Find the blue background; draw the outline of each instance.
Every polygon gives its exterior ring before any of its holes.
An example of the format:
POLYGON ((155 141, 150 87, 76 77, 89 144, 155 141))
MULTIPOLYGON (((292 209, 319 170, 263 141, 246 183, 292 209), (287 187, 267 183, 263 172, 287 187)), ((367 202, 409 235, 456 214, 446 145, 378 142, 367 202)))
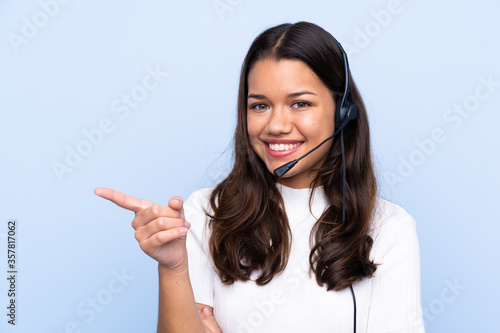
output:
MULTIPOLYGON (((310 21, 319 24, 339 39, 349 54, 352 73, 368 107, 381 196, 405 207, 417 220, 422 266, 422 302, 427 332, 493 332, 499 311, 497 280, 499 195, 498 160, 500 95, 500 30, 498 1, 323 1, 205 0, 183 1, 27 1, 0 1, 0 171, 0 253, 7 253, 7 220, 17 218, 18 290, 16 327, 7 324, 7 279, 0 280, 0 332, 155 332, 157 316, 157 274, 155 262, 142 252, 135 241, 130 223, 134 215, 92 194, 95 186, 109 187, 165 205, 172 194, 187 197, 193 190, 216 184, 230 167, 239 69, 250 43, 263 29, 284 22, 310 21), (78 149, 85 154, 68 166, 66 158, 78 149), (138 102, 128 108, 121 98, 133 94, 138 102), (152 70, 160 73, 156 83, 147 77, 152 70), (93 298, 99 300, 98 312, 89 305, 93 298), (95 131, 104 122, 108 133, 95 131), (93 133, 93 144, 83 133, 93 133), (145 77, 150 91, 143 87, 145 77)), ((0 259, 1 276, 7 272, 6 256, 0 259)))

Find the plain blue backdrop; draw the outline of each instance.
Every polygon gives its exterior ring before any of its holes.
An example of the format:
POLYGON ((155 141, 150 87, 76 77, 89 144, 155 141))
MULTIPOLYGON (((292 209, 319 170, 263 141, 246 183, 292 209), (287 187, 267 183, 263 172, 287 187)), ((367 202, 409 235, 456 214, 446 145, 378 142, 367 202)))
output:
POLYGON ((134 215, 92 194, 95 186, 109 187, 163 204, 173 195, 187 196, 194 190, 216 184, 230 167, 239 69, 250 43, 265 28, 284 22, 310 21, 319 24, 340 40, 349 54, 353 78, 364 96, 368 109, 381 196, 401 205, 416 218, 421 250, 422 274, 422 302, 427 332, 494 332, 499 311, 497 284, 499 188, 498 130, 500 105, 500 4, 496 1, 413 1, 409 0, 307 1, 222 0, 166 1, 80 1, 74 0, 0 1, 0 171, 0 276, 7 275, 7 220, 17 219, 17 314, 15 327, 7 323, 8 287, 6 278, 0 278, 0 332, 155 332, 157 316, 157 274, 155 262, 142 252, 135 241, 130 223, 134 215))

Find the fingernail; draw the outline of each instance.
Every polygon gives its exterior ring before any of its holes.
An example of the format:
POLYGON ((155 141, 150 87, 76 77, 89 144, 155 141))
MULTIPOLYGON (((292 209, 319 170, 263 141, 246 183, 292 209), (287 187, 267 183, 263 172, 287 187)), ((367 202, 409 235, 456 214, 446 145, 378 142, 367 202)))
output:
POLYGON ((177 199, 172 199, 171 201, 172 203, 176 203, 180 205, 182 203, 177 199))
POLYGON ((186 234, 188 231, 188 229, 184 227, 181 227, 179 230, 181 234, 186 234))
POLYGON ((205 307, 203 310, 204 313, 208 316, 212 315, 211 314, 211 313, 209 309, 205 307))
POLYGON ((186 228, 190 228, 191 224, 191 223, 186 220, 185 221, 185 226, 186 228))
POLYGON ((201 312, 198 308, 197 310, 199 315, 201 312))
POLYGON ((185 216, 183 212, 181 212, 180 217, 181 219, 185 219, 185 216))

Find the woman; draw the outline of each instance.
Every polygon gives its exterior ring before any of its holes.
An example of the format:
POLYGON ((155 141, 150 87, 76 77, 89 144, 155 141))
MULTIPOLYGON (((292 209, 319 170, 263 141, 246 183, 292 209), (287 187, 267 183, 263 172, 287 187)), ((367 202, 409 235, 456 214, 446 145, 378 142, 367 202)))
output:
POLYGON ((141 248, 159 263, 160 302, 158 332, 201 332, 218 330, 217 323, 224 332, 423 332, 420 298, 420 275, 419 252, 414 220, 401 208, 376 197, 376 183, 371 158, 368 120, 363 102, 355 84, 351 82, 346 57, 337 41, 322 28, 307 22, 284 24, 264 31, 252 44, 242 67, 238 99, 238 117, 235 135, 235 163, 229 176, 215 188, 196 191, 184 204, 179 197, 172 197, 167 208, 108 189, 95 189, 97 194, 135 212, 136 216, 132 223, 141 248), (300 160, 279 179, 275 174, 275 169, 295 159, 300 160), (340 135, 331 140, 325 140, 335 133, 340 135))

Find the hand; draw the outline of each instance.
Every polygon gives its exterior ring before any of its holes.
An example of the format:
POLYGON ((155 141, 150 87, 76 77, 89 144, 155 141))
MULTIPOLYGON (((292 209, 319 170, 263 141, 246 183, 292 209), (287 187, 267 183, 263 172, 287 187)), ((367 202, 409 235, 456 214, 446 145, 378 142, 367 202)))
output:
POLYGON ((214 317, 210 311, 206 306, 202 311, 199 311, 200 318, 203 324, 206 333, 222 333, 214 317))
POLYGON ((169 201, 168 206, 157 205, 150 201, 136 198, 132 196, 110 189, 104 188, 95 188, 94 194, 111 201, 117 205, 128 210, 135 212, 135 217, 132 222, 132 226, 135 230, 135 236, 142 250, 151 257, 157 261, 163 266, 170 269, 187 269, 186 236, 190 223, 185 220, 183 210, 183 203, 181 197, 172 197, 169 201))

